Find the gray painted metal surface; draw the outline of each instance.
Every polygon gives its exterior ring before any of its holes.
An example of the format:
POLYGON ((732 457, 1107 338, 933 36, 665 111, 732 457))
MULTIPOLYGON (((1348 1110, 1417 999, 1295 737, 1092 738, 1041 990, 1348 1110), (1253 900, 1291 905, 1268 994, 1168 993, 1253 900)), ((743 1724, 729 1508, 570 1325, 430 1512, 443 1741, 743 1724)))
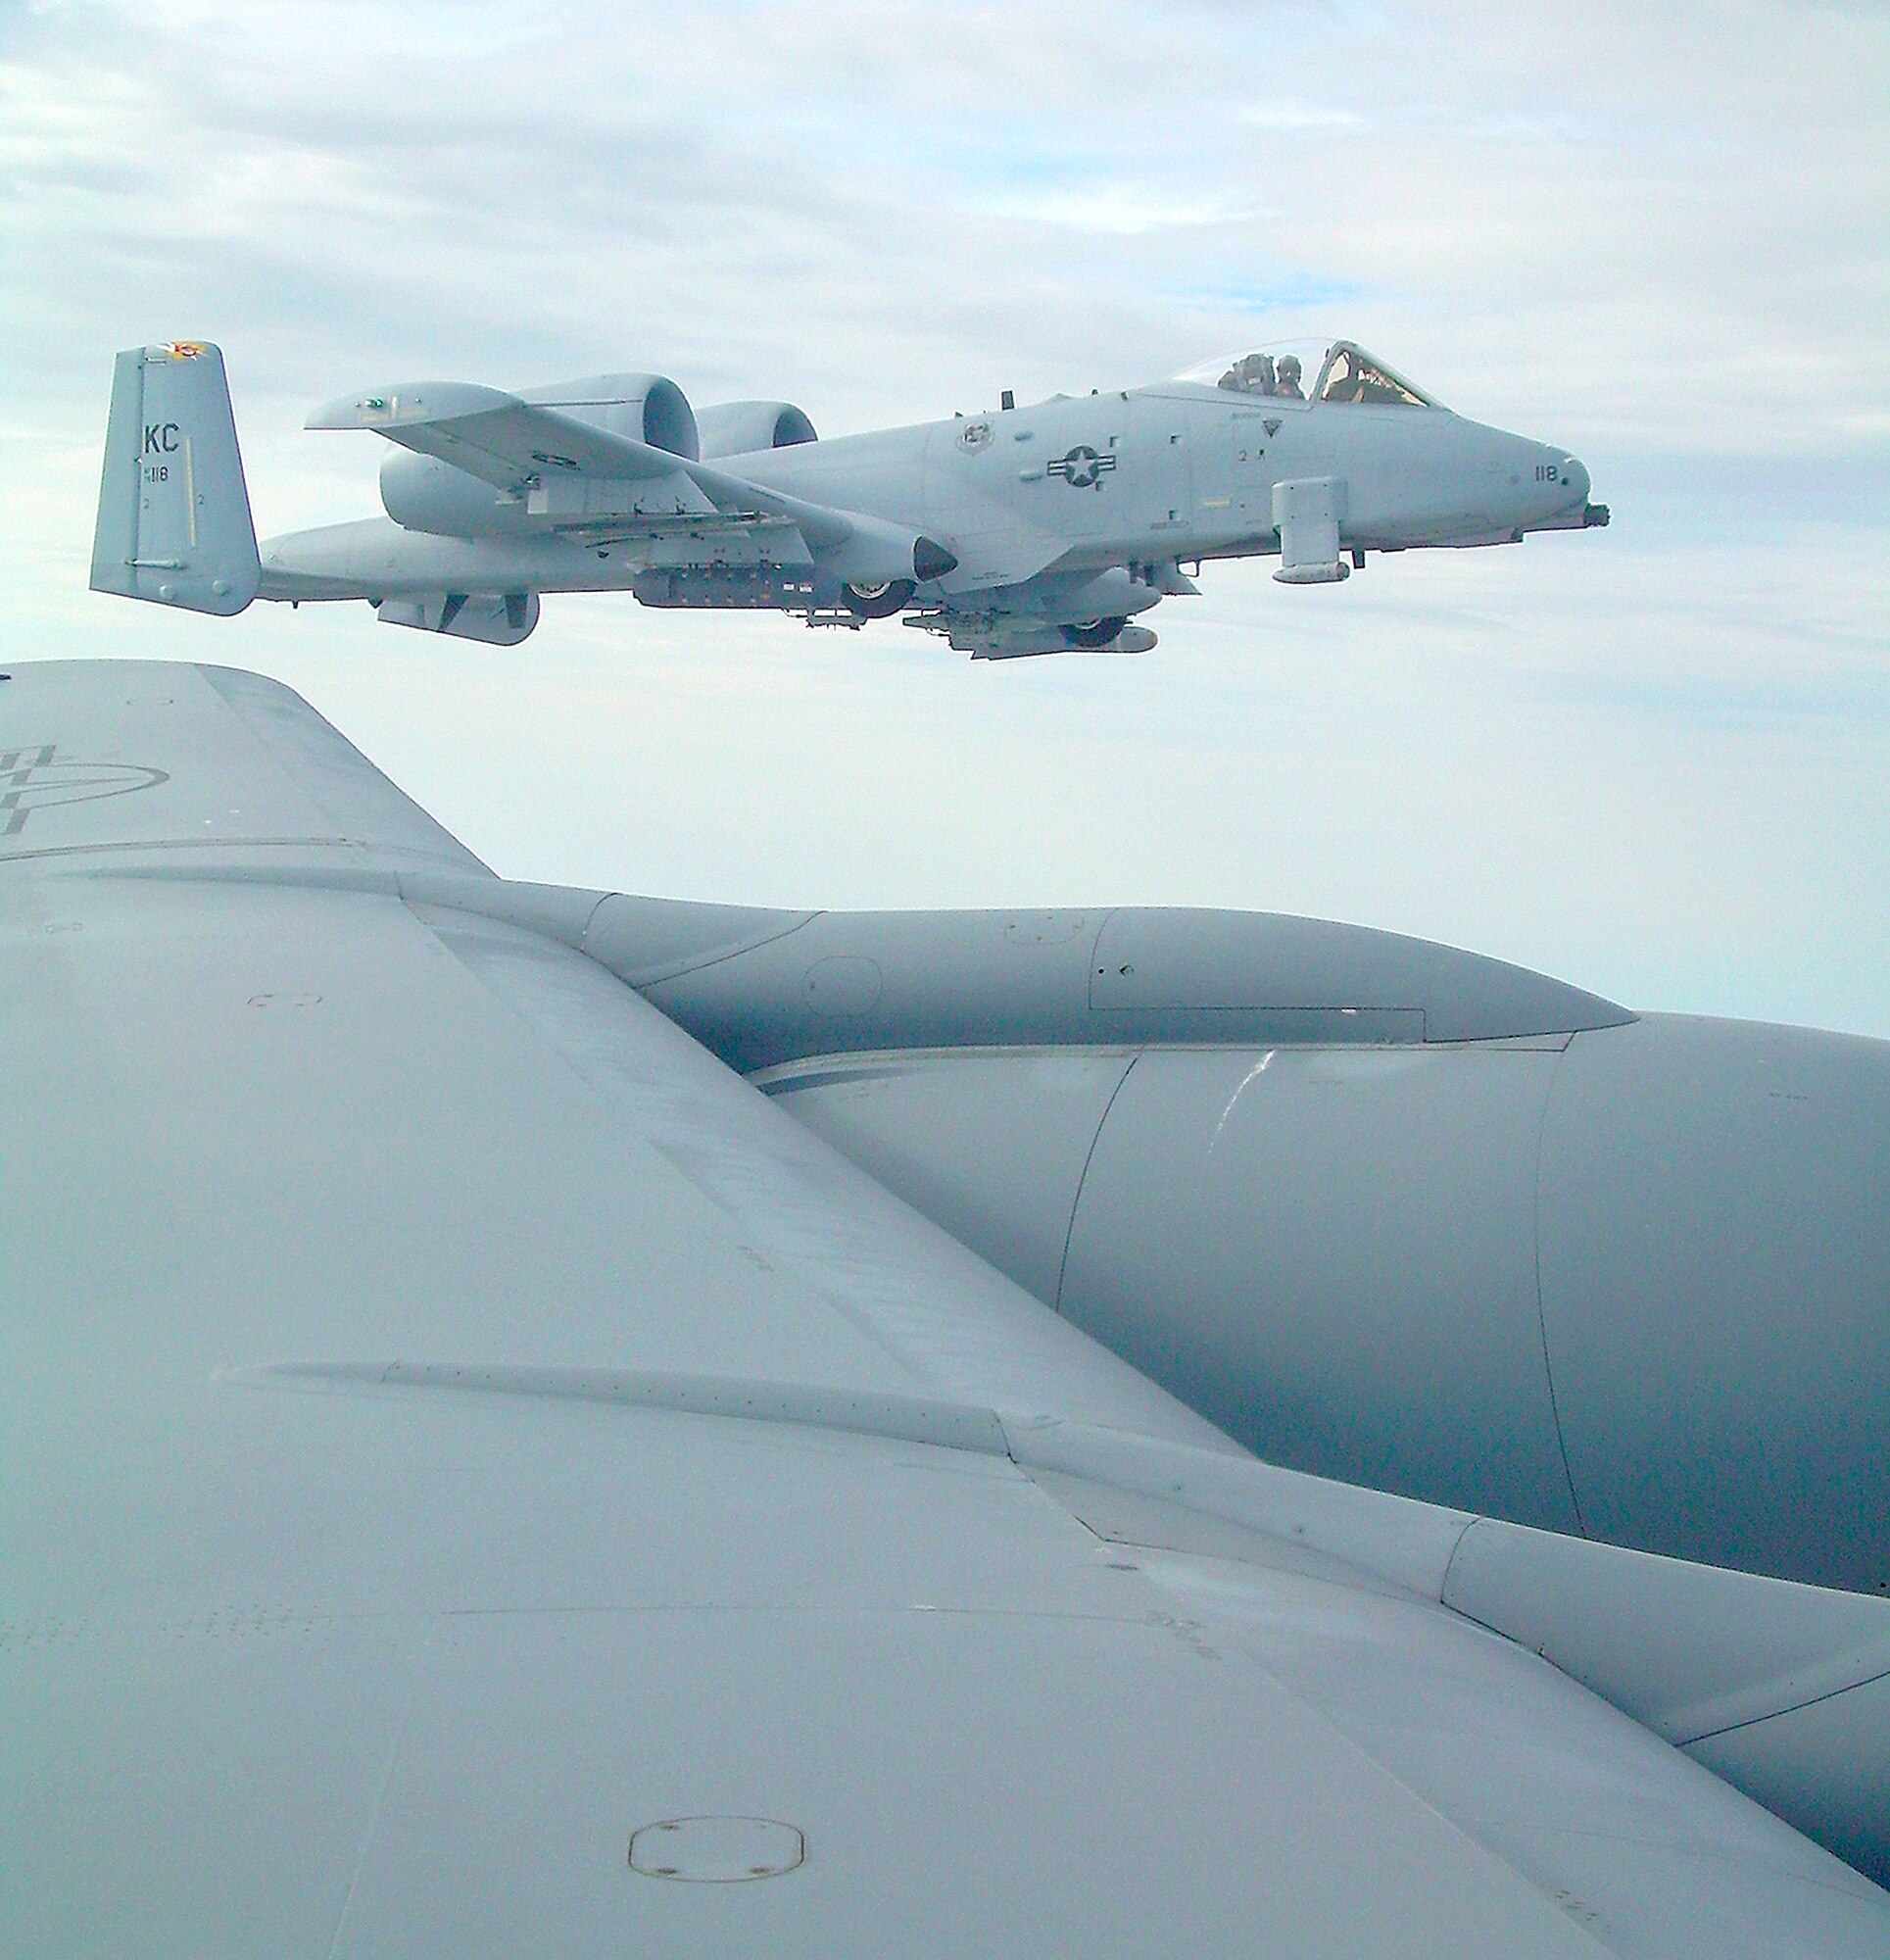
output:
POLYGON ((261 570, 220 351, 205 343, 177 342, 120 353, 116 363, 91 565, 92 589, 222 615, 241 612, 259 593, 261 570))
POLYGON ((1860 1591, 1890 1592, 1890 1236, 1880 1223, 1890 1177, 1890 1045, 1857 1038, 1625 1010, 1520 968, 1392 935, 1292 918, 1195 911, 690 915, 691 951, 665 906, 615 899, 605 958, 698 1038, 948 1230, 1264 1455, 1316 1472, 1656 1551, 1860 1591))
MULTIPOLYGON (((1519 543, 1527 532, 1606 523, 1581 464, 1560 450, 1458 417, 1342 341, 1313 355, 1312 392, 1277 390, 1267 356, 1137 390, 1093 391, 984 415, 821 441, 803 412, 785 402, 725 403, 697 416, 672 380, 645 373, 606 374, 511 393, 451 380, 381 384, 316 410, 310 427, 375 431, 393 445, 380 473, 385 517, 319 527, 255 545, 218 350, 188 343, 215 394, 168 428, 237 493, 240 510, 221 497, 175 564, 191 568, 155 584, 129 581, 113 552, 95 561, 94 587, 210 612, 237 612, 255 596, 294 602, 367 599, 384 621, 512 646, 533 630, 541 592, 625 589, 652 606, 776 608, 827 626, 898 616, 977 658, 1010 659, 1090 647, 1147 652, 1156 636, 1133 620, 1168 597, 1196 591, 1181 563, 1278 552, 1278 578, 1291 586, 1342 582, 1368 551, 1519 543)), ((139 377, 170 351, 145 348, 120 357, 108 453, 119 454, 138 417, 139 377)), ((99 538, 123 530, 109 466, 99 538)))
POLYGON ((1142 1441, 1123 1432, 906 1396, 844 1393, 778 1383, 600 1370, 399 1363, 287 1365, 250 1371, 244 1379, 261 1388, 315 1384, 364 1391, 416 1389, 710 1414, 1009 1456, 1096 1534, 1115 1543, 1206 1553, 1351 1584, 1372 1577, 1437 1602, 1521 1643, 1868 1872, 1890 1876, 1890 1603, 1602 1546, 1317 1480, 1185 1445, 1142 1441))
POLYGON ((780 1065, 757 1077, 783 1105, 1042 1298, 1272 1461, 1658 1552, 1862 1592, 1890 1592, 1890 1238, 1881 1223, 1890 1160, 1890 1046, 1852 1038, 1670 1015, 1557 1038, 1456 1046, 1134 1046, 1102 1051, 870 1052, 780 1065))
POLYGON ((1890 1593, 1890 1043, 1778 1027, 1653 1015, 1633 1027, 1577 1037, 1560 1062, 1542 1139, 1539 1221, 1542 1307, 1570 1465, 1590 1531, 1653 1549, 1890 1593))
POLYGON ((1535 1298, 1531 1218, 1534 1148, 1557 1055, 1552 1052, 1475 1054, 1316 1049, 1141 1054, 1092 1147, 1072 1227, 1060 1299, 1072 1319, 1168 1383, 1271 1459, 1559 1531, 1578 1528, 1560 1452, 1535 1298))
MULTIPOLYGON (((1138 908, 1027 912, 775 913, 772 931, 749 915, 731 915, 725 944, 667 978, 645 981, 638 908, 653 902, 624 900, 613 919, 613 944, 599 955, 732 1065, 749 1073, 812 1056, 908 1049, 1322 1042, 1355 1045, 1509 1040, 1625 1023, 1628 1011, 1579 990, 1496 960, 1372 929, 1283 915, 1138 908), (745 930, 761 943, 738 944, 745 930)), ((664 945, 668 913, 651 911, 651 945, 664 945)))
POLYGON ((1 1017, 15 1069, 3 1183, 8 1477, 0 1483, 5 1921, 12 1951, 167 1956, 268 1946, 279 1953, 1084 1951, 1106 1953, 1876 1954, 1890 1933, 1885 1896, 1536 1655, 1334 1551, 1313 1570, 1287 1519, 1335 1530, 1375 1503, 1372 1543, 1422 1569, 1450 1517, 1300 1480, 1291 1498, 1214 1429, 1005 1281, 772 1106, 559 934, 588 904, 524 893, 473 911, 437 899, 495 883, 282 690, 193 670, 104 662, 17 668, 0 689, 0 743, 19 753, 23 823, 0 844, 1 1017), (1082 1523, 1074 1483, 1199 1485, 1221 1551, 1126 1550, 1082 1523), (792 1386, 768 1421, 547 1392, 543 1370, 792 1386), (825 1425, 820 1395, 907 1415, 912 1402, 1000 1409, 1011 1454, 825 1425), (630 1851, 649 1828, 690 1819, 710 1880, 746 1819, 775 1826, 755 1883, 673 1883, 630 1851), (525 1371, 534 1393, 441 1391, 457 1366, 525 1371), (259 1394, 253 1370, 285 1361, 355 1369, 259 1394), (418 1372, 366 1383, 360 1366, 395 1356, 418 1372), (1237 1497, 1284 1533, 1215 1517, 1237 1497))

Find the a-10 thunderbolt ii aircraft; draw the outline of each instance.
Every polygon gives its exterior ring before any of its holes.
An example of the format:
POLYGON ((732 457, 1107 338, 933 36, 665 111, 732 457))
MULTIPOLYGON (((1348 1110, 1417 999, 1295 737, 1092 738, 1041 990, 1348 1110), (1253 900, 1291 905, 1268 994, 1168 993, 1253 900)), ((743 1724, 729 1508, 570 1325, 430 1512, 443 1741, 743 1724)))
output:
POLYGON ((735 401, 695 412, 677 384, 657 374, 614 373, 510 393, 460 381, 376 384, 317 410, 310 428, 373 431, 394 445, 379 472, 385 515, 255 541, 218 349, 197 341, 132 350, 118 357, 93 587, 223 614, 254 600, 367 601, 386 622, 512 646, 533 631, 544 592, 628 590, 650 607, 775 609, 822 625, 899 616, 976 658, 1004 659, 1083 648, 1147 651, 1155 636, 1138 620, 1165 596, 1197 591, 1187 570, 1210 560, 1277 553, 1279 581, 1299 586, 1342 581, 1370 551, 1490 545, 1608 522, 1581 464, 1563 450, 1460 417, 1348 340, 1249 354, 1144 387, 1066 397, 966 416, 821 441, 804 412, 786 401, 735 401))
POLYGON ((1459 1955, 1465 1960, 1882 1960, 1889 1936, 1890 1749, 1889 1044, 1636 1012, 1502 962, 1351 926, 1198 911, 792 913, 503 880, 283 687, 225 668, 82 660, 0 672, 0 1037, 14 1073, 0 1125, 9 1475, 0 1481, 0 1915, 9 1953, 186 1956, 420 1954, 711 1954, 1459 1955))

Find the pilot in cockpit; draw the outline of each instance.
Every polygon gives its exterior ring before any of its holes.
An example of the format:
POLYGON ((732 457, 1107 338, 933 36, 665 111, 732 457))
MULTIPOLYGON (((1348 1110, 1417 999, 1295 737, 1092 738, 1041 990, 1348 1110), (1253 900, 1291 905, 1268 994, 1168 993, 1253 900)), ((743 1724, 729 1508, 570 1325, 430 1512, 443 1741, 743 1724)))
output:
POLYGON ((1224 390, 1304 402, 1305 398, 1301 385, 1302 365, 1298 357, 1291 354, 1273 355, 1263 352, 1249 354, 1236 361, 1221 376, 1217 385, 1224 390))
POLYGON ((1273 359, 1265 353, 1255 353, 1237 360, 1220 379, 1219 387, 1233 391, 1271 395, 1275 386, 1275 372, 1273 359))

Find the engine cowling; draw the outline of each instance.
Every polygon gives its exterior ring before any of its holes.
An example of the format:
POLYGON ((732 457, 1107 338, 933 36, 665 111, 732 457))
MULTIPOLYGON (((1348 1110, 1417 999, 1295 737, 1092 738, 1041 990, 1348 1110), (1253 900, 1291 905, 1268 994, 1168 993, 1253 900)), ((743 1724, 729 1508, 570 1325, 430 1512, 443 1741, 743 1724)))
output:
POLYGON ((703 461, 814 442, 818 437, 809 416, 795 404, 780 401, 737 401, 704 408, 698 417, 703 461))
POLYGON ((578 379, 521 391, 521 398, 695 462, 704 454, 695 414, 681 388, 665 376, 640 373, 613 373, 578 379))
MULTIPOLYGON (((430 534, 460 537, 509 536, 544 531, 544 519, 532 517, 520 499, 434 458, 396 448, 383 459, 379 489, 387 515, 405 528, 430 534)), ((521 399, 695 462, 703 453, 695 414, 681 388, 664 375, 617 373, 578 378, 520 391, 521 399)))

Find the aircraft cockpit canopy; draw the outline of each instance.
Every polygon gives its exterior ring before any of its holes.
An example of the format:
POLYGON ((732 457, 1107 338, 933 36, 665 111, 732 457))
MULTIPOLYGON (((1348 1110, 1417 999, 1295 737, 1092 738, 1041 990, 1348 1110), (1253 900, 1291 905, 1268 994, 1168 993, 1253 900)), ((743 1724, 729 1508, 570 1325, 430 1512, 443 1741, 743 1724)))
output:
POLYGON ((1381 406, 1436 407, 1435 403, 1383 364, 1351 343, 1340 342, 1332 347, 1319 381, 1318 397, 1320 401, 1381 406))
POLYGON ((1342 341, 1330 344, 1315 342, 1284 344, 1207 364, 1187 372, 1181 379, 1234 393, 1287 401, 1433 408, 1439 405, 1387 366, 1353 343, 1342 341))
POLYGON ((1236 358, 1230 363, 1215 383, 1220 389, 1237 393, 1305 400, 1304 372, 1301 358, 1290 352, 1260 351, 1236 358))

